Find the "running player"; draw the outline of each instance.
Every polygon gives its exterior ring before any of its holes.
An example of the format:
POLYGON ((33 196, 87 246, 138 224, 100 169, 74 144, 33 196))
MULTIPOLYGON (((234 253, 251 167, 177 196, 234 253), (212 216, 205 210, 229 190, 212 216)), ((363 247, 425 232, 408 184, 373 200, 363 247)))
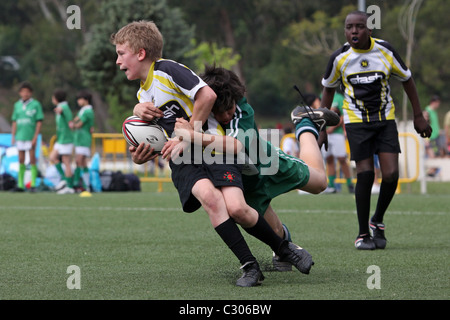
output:
POLYGON ((395 109, 393 100, 390 94, 389 80, 392 76, 400 80, 412 106, 414 117, 414 128, 423 137, 429 137, 432 130, 423 117, 415 84, 410 71, 390 44, 385 41, 371 37, 371 31, 367 26, 368 15, 364 12, 356 11, 347 15, 345 22, 345 35, 348 42, 332 54, 322 81, 323 89, 321 106, 327 107, 331 106, 336 87, 340 85, 345 89, 344 114, 344 121, 351 152, 351 159, 356 162, 357 182, 355 189, 356 208, 359 225, 359 232, 355 242, 356 249, 372 250, 378 248, 386 248, 386 239, 384 233, 385 226, 382 219, 396 191, 399 174, 399 166, 398 155, 400 151, 397 128, 395 120, 395 109), (374 154, 378 154, 382 178, 381 188, 375 213, 370 222, 371 237, 369 227, 371 189, 374 182, 374 154))
POLYGON ((12 145, 16 144, 19 155, 19 168, 17 185, 12 191, 24 192, 25 188, 24 177, 26 169, 25 160, 26 151, 29 155, 31 174, 31 191, 35 191, 37 174, 38 172, 36 162, 36 144, 41 128, 44 116, 40 102, 32 98, 33 90, 31 83, 25 82, 19 86, 19 94, 21 99, 14 104, 14 108, 12 116, 12 145))
MULTIPOLYGON (((192 126, 197 121, 210 130, 217 132, 217 121, 207 121, 216 97, 214 91, 199 77, 188 68, 174 61, 162 59, 163 38, 154 22, 140 21, 130 23, 111 36, 111 42, 116 46, 117 58, 116 62, 125 73, 129 80, 141 79, 140 89, 137 94, 139 102, 134 109, 134 114, 143 119, 157 121, 164 129, 168 137, 172 136, 176 118, 190 119, 192 126)), ((203 206, 215 230, 236 256, 240 262, 244 271, 243 276, 235 283, 239 286, 254 286, 260 283, 264 278, 254 257, 234 220, 229 216, 222 191, 229 188, 242 189, 239 165, 207 165, 195 157, 202 156, 202 149, 198 154, 194 145, 175 137, 166 143, 163 152, 176 154, 183 150, 183 161, 170 160, 173 182, 178 191, 184 212, 193 212, 203 206)), ((142 164, 156 157, 151 147, 142 143, 136 148, 131 146, 129 150, 135 163, 142 164)), ((284 259, 293 263, 301 259, 301 252, 281 240, 276 250, 284 259)), ((268 228, 274 234, 273 230, 266 224, 266 229, 257 231, 263 235, 268 228)))

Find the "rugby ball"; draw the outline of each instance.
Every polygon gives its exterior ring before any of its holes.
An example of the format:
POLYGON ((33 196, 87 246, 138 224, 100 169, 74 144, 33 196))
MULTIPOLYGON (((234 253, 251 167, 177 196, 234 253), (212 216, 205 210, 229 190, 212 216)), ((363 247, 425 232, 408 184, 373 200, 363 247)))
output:
POLYGON ((151 121, 147 121, 140 118, 136 116, 131 116, 126 118, 122 126, 122 133, 126 141, 132 146, 137 147, 143 142, 147 145, 149 144, 155 151, 155 152, 160 153, 167 139, 165 135, 162 127, 151 121))

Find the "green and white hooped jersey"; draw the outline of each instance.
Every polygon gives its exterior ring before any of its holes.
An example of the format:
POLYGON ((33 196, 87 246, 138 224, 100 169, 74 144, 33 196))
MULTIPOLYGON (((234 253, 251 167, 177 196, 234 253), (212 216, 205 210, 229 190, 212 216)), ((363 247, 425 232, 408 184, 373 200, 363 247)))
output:
POLYGON ((395 120, 395 107, 390 92, 389 80, 392 75, 401 81, 407 81, 411 76, 411 72, 391 45, 387 42, 381 39, 371 38, 371 44, 369 50, 358 50, 353 48, 347 43, 341 48, 334 52, 330 58, 322 83, 323 87, 336 87, 341 85, 345 95, 345 99, 343 107, 345 124, 352 123, 371 122, 389 120, 395 120))
MULTIPOLYGON (((138 102, 151 102, 164 113, 164 117, 157 120, 157 122, 165 131, 168 138, 172 137, 176 118, 183 118, 187 120, 191 118, 193 112, 195 95, 201 88, 207 85, 201 78, 185 66, 172 60, 160 59, 153 63, 150 69, 145 82, 141 82, 140 88, 137 93, 138 102)), ((206 125, 210 133, 214 135, 219 127, 217 122, 211 124, 209 119, 207 124, 203 125, 204 131, 206 125)))

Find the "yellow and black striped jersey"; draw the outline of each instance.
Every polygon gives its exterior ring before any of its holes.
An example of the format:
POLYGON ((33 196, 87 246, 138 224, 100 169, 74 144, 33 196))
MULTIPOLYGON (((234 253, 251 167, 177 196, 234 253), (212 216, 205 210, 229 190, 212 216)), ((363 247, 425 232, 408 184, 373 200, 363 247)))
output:
POLYGON ((390 92, 389 80, 392 75, 401 81, 407 81, 411 76, 411 72, 391 45, 387 42, 381 39, 371 38, 371 44, 369 50, 360 50, 352 48, 348 43, 333 53, 329 61, 322 83, 323 87, 329 87, 333 88, 341 85, 345 95, 345 99, 343 107, 344 113, 344 124, 390 120, 395 120, 395 107, 390 92))
MULTIPOLYGON (((139 102, 151 102, 164 113, 164 117, 159 119, 157 123, 164 129, 167 136, 171 138, 174 128, 176 118, 183 118, 189 121, 193 111, 195 94, 203 87, 207 85, 201 78, 185 66, 172 60, 160 59, 152 64, 145 82, 141 82, 137 95, 139 102)), ((211 116, 209 121, 204 125, 203 130, 207 130, 213 134, 218 130, 218 123, 213 121, 211 116)))

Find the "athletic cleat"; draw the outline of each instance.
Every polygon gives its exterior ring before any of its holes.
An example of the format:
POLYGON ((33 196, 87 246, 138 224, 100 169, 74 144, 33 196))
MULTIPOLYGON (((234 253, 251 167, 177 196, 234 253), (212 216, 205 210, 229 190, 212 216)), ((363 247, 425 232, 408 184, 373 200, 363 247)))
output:
POLYGON ((326 126, 335 126, 339 124, 340 120, 339 115, 332 111, 327 108, 320 108, 314 109, 308 106, 297 106, 291 113, 291 118, 294 124, 298 123, 304 118, 310 118, 313 123, 314 123, 316 127, 319 132, 326 126))
MULTIPOLYGON (((273 256, 272 258, 272 262, 274 269, 281 272, 292 271, 292 264, 288 262, 285 262, 281 261, 279 256, 274 252, 272 252, 273 256)), ((291 235, 286 225, 282 224, 284 235, 283 239, 289 242, 292 242, 291 235)))
POLYGON ((245 263, 241 268, 244 272, 242 276, 237 280, 236 285, 242 287, 251 287, 256 286, 261 284, 264 279, 264 277, 257 261, 252 261, 245 263))
POLYGON ((376 246, 371 236, 367 234, 368 235, 362 236, 358 236, 356 240, 355 241, 355 247, 359 250, 372 250, 376 249, 376 246))
POLYGON ((57 185, 56 184, 55 191, 59 191, 63 189, 67 186, 67 184, 66 180, 62 179, 57 185))
POLYGON ((26 190, 22 188, 16 186, 15 188, 14 186, 14 188, 9 191, 11 192, 23 192, 26 190))
POLYGON ((312 257, 306 250, 291 242, 285 242, 281 245, 279 255, 281 260, 279 261, 288 262, 295 266, 300 272, 305 274, 309 274, 311 268, 314 264, 312 257))
POLYGON ((289 262, 285 262, 280 260, 280 257, 273 252, 272 262, 273 266, 276 271, 283 272, 292 271, 292 264, 289 262))
POLYGON ((386 243, 387 241, 384 234, 385 226, 383 223, 375 223, 371 222, 370 221, 369 226, 372 232, 372 237, 374 242, 377 249, 383 249, 386 247, 386 243))
POLYGON ((60 195, 61 194, 73 194, 75 193, 74 189, 66 186, 66 187, 63 188, 56 192, 56 193, 60 195))
POLYGON ((327 186, 327 188, 321 193, 326 194, 332 194, 337 193, 337 189, 336 188, 327 186))

